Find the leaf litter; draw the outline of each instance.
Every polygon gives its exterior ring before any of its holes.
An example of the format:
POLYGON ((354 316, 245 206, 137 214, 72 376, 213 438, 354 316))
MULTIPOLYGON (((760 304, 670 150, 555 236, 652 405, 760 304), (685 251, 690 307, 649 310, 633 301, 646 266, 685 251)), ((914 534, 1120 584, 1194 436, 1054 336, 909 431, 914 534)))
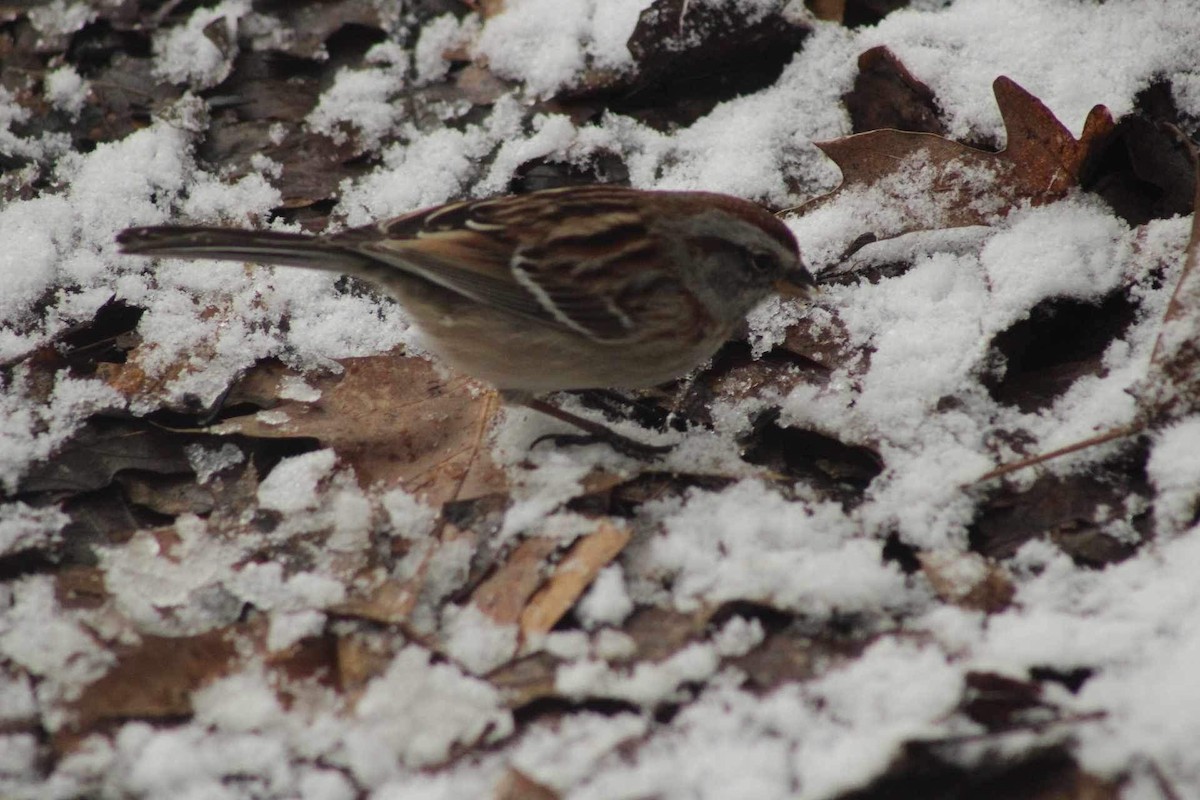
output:
MULTIPOLYGON (((17 550, 3 552, 6 607, 0 625, 6 737, 16 764, 12 786, 47 780, 63 796, 109 782, 154 797, 180 784, 258 796, 416 796, 440 780, 460 795, 581 797, 714 791, 866 797, 967 786, 1005 796, 1117 797, 1119 785, 1193 786, 1177 737, 1144 733, 1160 699, 1125 700, 1154 675, 1139 654, 1145 635, 1105 636, 1105 606, 1127 596, 1135 618, 1152 629, 1171 593, 1188 592, 1168 565, 1187 565, 1196 500, 1180 450, 1190 430, 1195 325, 1188 312, 1197 237, 1153 209, 1090 295, 1073 276, 1022 295, 997 271, 988 290, 1013 308, 975 328, 976 351, 955 388, 927 400, 921 454, 897 419, 912 385, 878 383, 905 367, 885 334, 906 310, 970 288, 947 277, 979 268, 982 250, 1066 207, 1081 221, 1101 214, 1079 198, 1113 169, 1116 142, 1130 153, 1158 127, 1123 129, 1098 105, 1075 138, 1031 92, 1004 77, 993 85, 1009 144, 993 153, 926 133, 870 130, 824 144, 844 183, 789 217, 815 266, 848 265, 822 271, 828 294, 804 317, 770 308, 712 366, 673 391, 635 398, 637 419, 683 429, 679 456, 651 467, 596 448, 526 449, 550 424, 499 409, 495 396, 403 349, 305 358, 303 338, 217 371, 207 398, 180 395, 180 383, 207 377, 222 340, 175 352, 123 330, 164 313, 154 294, 123 278, 131 321, 89 320, 114 291, 76 268, 68 291, 39 301, 77 344, 39 343, 2 367, 9 426, 38 403, 54 437, 22 459, 8 516, 17 550), (1085 369, 1064 358, 1043 368, 1054 392, 1017 380, 1016 335, 1053 336, 1054 326, 1017 327, 1041 301, 1078 302, 1081 320, 1110 292, 1126 298, 1132 320, 1097 325, 1099 345, 1085 369), (1127 391, 1137 384, 1148 437, 967 491, 964 480, 1072 434, 1063 414, 1102 430, 1115 415, 1088 411, 1085 392, 1127 391), (740 753, 763 769, 718 770, 706 781, 678 768, 740 753), (888 289, 895 318, 864 323, 872 290, 888 289), (106 392, 72 396, 79 380, 103 380, 106 392), (187 753, 218 760, 241 751, 237 766, 205 766, 187 753), (871 405, 877 392, 892 393, 894 418, 871 405), (40 620, 51 620, 41 651, 29 636, 40 620), (988 395, 989 374, 1007 382, 1001 401, 988 395), (961 225, 982 228, 973 239, 943 236, 961 225), (1053 587, 1087 599, 1082 613, 1053 587)), ((268 13, 228 7, 235 38, 216 42, 226 74, 186 78, 213 81, 201 159, 232 166, 227 182, 276 161, 277 219, 318 228, 339 216, 333 192, 377 171, 425 181, 444 196, 496 191, 486 163, 542 163, 539 180, 566 180, 615 157, 636 185, 680 155, 653 149, 663 132, 684 131, 790 79, 792 66, 766 63, 675 104, 646 100, 708 49, 736 55, 799 38, 836 53, 835 32, 749 12, 715 43, 704 38, 705 19, 662 3, 588 23, 602 42, 621 15, 633 58, 626 74, 583 73, 575 89, 553 88, 519 112, 506 98, 531 67, 498 51, 449 54, 446 86, 380 86, 430 114, 377 134, 349 125, 342 145, 302 123, 335 69, 362 69, 365 80, 393 80, 361 59, 372 41, 418 36, 429 18, 383 19, 372 5, 337 3, 268 13), (437 132, 516 112, 519 155, 482 143, 483 164, 418 174, 414 147, 437 132), (646 21, 671 18, 699 27, 686 48, 647 49, 646 21), (488 75, 491 63, 510 66, 483 98, 455 74, 488 75), (305 89, 259 121, 253 111, 290 84, 305 89), (266 34, 272 20, 293 37, 266 34)), ((94 84, 79 119, 26 117, 15 129, 27 181, 8 202, 33 201, 63 141, 119 142, 183 95, 179 82, 137 95, 128 77, 165 66, 149 44, 191 18, 168 7, 145 26, 112 9, 28 51, 34 19, 16 12, 5 43, 36 63, 56 51, 94 84)), ((887 103, 907 127, 936 127, 937 96, 898 55, 878 49, 857 60, 856 131, 887 103)), ((536 16, 515 1, 454 25, 532 25, 536 16)), ((1175 641, 1156 685, 1177 686, 1190 631, 1176 614, 1175 641)), ((41 109, 38 83, 12 69, 18 112, 41 109)), ((794 158, 790 186, 821 182, 817 155, 794 158)), ((1136 169, 1153 181, 1165 162, 1139 157, 1136 169)), ((823 14, 848 21, 861 12, 851 3, 823 14)))

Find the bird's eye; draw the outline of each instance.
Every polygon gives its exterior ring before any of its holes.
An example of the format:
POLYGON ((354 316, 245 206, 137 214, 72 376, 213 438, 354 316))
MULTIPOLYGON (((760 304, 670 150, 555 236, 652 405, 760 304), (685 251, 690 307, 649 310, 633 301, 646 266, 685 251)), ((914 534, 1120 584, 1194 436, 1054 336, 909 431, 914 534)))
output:
POLYGON ((776 264, 775 260, 770 255, 763 253, 755 253, 750 256, 749 263, 751 267, 756 273, 763 274, 768 274, 774 271, 776 264))

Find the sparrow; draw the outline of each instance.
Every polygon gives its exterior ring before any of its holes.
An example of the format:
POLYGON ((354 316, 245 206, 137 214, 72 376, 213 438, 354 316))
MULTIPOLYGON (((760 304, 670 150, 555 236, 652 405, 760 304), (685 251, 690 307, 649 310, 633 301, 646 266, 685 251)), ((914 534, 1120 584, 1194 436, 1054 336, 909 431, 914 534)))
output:
POLYGON ((538 395, 567 390, 646 388, 681 377, 710 358, 756 305, 773 293, 804 299, 814 285, 790 229, 769 211, 750 201, 717 193, 654 191, 593 184, 488 199, 453 202, 336 233, 322 235, 170 225, 126 229, 116 237, 124 253, 149 256, 226 260, 317 269, 351 275, 379 286, 398 301, 424 335, 432 352, 452 368, 496 387, 507 401, 534 407, 599 435, 604 428, 537 399, 538 395))

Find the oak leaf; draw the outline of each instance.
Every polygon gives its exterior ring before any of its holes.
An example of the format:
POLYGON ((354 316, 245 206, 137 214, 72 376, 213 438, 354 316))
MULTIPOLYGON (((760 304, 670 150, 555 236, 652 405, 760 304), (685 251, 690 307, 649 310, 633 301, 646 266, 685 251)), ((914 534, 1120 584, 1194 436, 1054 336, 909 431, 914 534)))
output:
POLYGON ((1007 146, 1000 152, 987 152, 934 134, 886 130, 871 131, 816 144, 843 171, 843 181, 836 190, 790 210, 805 215, 842 199, 851 192, 868 194, 872 205, 882 213, 859 216, 864 229, 844 233, 848 241, 868 232, 881 239, 915 231, 988 224, 1023 204, 1042 205, 1058 200, 1078 184, 1090 157, 1097 152, 1114 129, 1113 117, 1105 107, 1097 104, 1088 115, 1080 138, 1076 140, 1043 103, 1009 78, 1001 76, 992 85, 1007 134, 1007 146))

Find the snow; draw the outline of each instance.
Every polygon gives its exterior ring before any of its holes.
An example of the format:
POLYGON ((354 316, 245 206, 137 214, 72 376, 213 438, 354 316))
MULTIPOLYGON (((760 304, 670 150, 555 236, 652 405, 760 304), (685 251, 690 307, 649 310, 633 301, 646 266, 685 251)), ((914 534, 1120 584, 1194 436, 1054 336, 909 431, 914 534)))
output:
POLYGON ((633 59, 625 44, 633 32, 639 13, 650 4, 647 0, 517 0, 506 5, 505 12, 488 19, 475 48, 497 75, 523 82, 530 93, 544 95, 573 82, 586 67, 619 70, 632 67, 633 59))
POLYGON ((225 443, 217 447, 207 447, 202 444, 194 443, 185 446, 185 454, 200 484, 208 483, 214 475, 225 469, 244 462, 246 456, 237 446, 231 443, 225 443))
POLYGON ((590 628, 601 624, 618 625, 633 611, 634 605, 626 589, 622 567, 617 563, 601 570, 578 604, 576 610, 585 626, 590 628))
POLYGON ((34 508, 23 502, 18 501, 0 506, 0 555, 10 555, 40 547, 44 548, 61 541, 60 530, 70 522, 70 517, 57 508, 50 507, 34 508))
POLYGON ((95 9, 90 8, 87 2, 68 2, 68 0, 51 0, 51 1, 31 10, 29 17, 31 24, 42 36, 54 36, 74 33, 93 19, 96 13, 95 9))
POLYGON ((500 707, 498 693, 488 684, 466 676, 447 664, 431 664, 429 652, 411 645, 400 651, 386 673, 372 681, 355 706, 354 718, 357 722, 343 740, 341 758, 358 781, 372 787, 399 773, 401 765, 420 766, 444 760, 455 743, 470 743, 481 738, 499 738, 509 734, 513 724, 508 712, 500 707))
POLYGON ((338 456, 333 449, 324 449, 286 459, 280 462, 262 482, 258 489, 259 504, 264 508, 275 510, 285 514, 293 514, 316 507, 318 500, 318 484, 332 474, 338 456))
POLYGON ((363 144, 372 148, 398 124, 404 113, 404 103, 394 102, 394 98, 403 88, 409 62, 408 53, 395 43, 386 42, 375 46, 367 53, 366 61, 379 66, 359 70, 346 68, 339 72, 333 84, 322 96, 317 106, 308 116, 308 123, 313 130, 327 134, 336 141, 343 142, 348 138, 341 126, 345 125, 356 129, 363 144))
POLYGON ((648 502, 646 512, 661 524, 661 532, 645 542, 633 545, 631 561, 636 562, 636 575, 643 580, 669 583, 672 600, 683 611, 735 599, 754 600, 816 616, 890 609, 906 603, 908 595, 903 576, 896 567, 880 561, 877 543, 862 536, 860 527, 834 503, 792 503, 757 481, 746 480, 720 492, 691 491, 683 501, 648 502))
MULTIPOLYGON (((1046 695, 1067 713, 1096 716, 1071 728, 1071 751, 1087 772, 1130 780, 1127 796, 1155 796, 1144 764, 1157 767, 1183 797, 1198 794, 1200 606, 1200 419, 1185 416, 1151 432, 1146 475, 1151 498, 1103 511, 1105 530, 1140 546, 1131 558, 1098 571, 1078 566, 1050 540, 1031 540, 1003 565, 1016 590, 1010 605, 989 615, 939 602, 927 579, 880 558, 889 535, 930 555, 954 586, 970 587, 993 565, 967 549, 980 498, 972 482, 997 465, 1135 422, 1161 317, 1182 263, 1190 219, 1158 220, 1132 229, 1092 195, 1081 193, 963 230, 911 233, 863 248, 855 262, 910 262, 903 276, 826 288, 811 309, 767 302, 749 320, 755 355, 767 353, 800 317, 837 333, 851 350, 869 353, 777 398, 781 422, 875 448, 885 467, 856 505, 833 502, 742 462, 735 439, 765 402, 728 402, 713 408, 714 430, 664 435, 677 445, 662 470, 734 480, 644 502, 629 521, 633 542, 599 574, 573 611, 577 626, 526 645, 554 662, 553 688, 567 700, 619 700, 621 713, 576 712, 517 721, 486 675, 518 653, 518 632, 451 598, 493 557, 529 534, 571 540, 595 522, 568 507, 598 470, 628 478, 638 464, 603 447, 528 449, 534 438, 561 427, 522 410, 505 411, 488 444, 509 475, 512 500, 487 542, 440 537, 439 512, 402 487, 364 487, 332 448, 284 458, 260 480, 252 514, 226 529, 190 514, 98 549, 107 600, 101 608, 71 607, 51 574, 0 583, 0 793, 25 796, 39 783, 47 796, 445 798, 490 796, 509 767, 571 798, 833 797, 879 777, 907 740, 979 733, 957 710, 967 671, 991 671, 1026 680, 1032 667, 1093 671, 1076 695, 1048 686, 1046 695), (122 722, 81 742, 46 774, 45 749, 28 726, 62 730, 82 689, 114 666, 110 646, 150 635, 184 636, 237 625, 251 607, 264 626, 260 653, 246 645, 238 668, 190 692, 194 716, 186 722, 122 722), (986 344, 1050 297, 1095 301, 1126 285, 1140 309, 1127 331, 1102 354, 1103 373, 1080 379, 1044 409, 1027 413, 995 401, 980 381, 992 365, 986 344), (863 639, 858 657, 818 660, 807 678, 752 692, 731 660, 755 651, 775 632, 737 616, 655 661, 639 660, 637 640, 618 629, 642 606, 702 616, 733 602, 766 604, 815 629, 851 617, 863 639), (315 679, 283 683, 270 661, 350 623, 339 609, 365 582, 424 580, 406 625, 379 626, 392 646, 360 688, 339 692, 315 679), (1154 537, 1143 542, 1131 520, 1148 512, 1154 537), (679 711, 664 723, 653 712, 676 703, 679 711)), ((991 82, 1005 74, 1032 92, 1076 135, 1093 104, 1128 114, 1139 92, 1167 75, 1184 116, 1200 117, 1200 42, 1196 0, 920 1, 861 31, 820 23, 771 87, 721 103, 693 124, 666 133, 614 112, 586 121, 558 112, 525 119, 525 104, 600 71, 632 69, 626 42, 647 0, 511 0, 499 15, 434 18, 414 41, 386 41, 332 80, 305 124, 380 151, 365 173, 342 184, 335 224, 355 225, 455 198, 503 193, 516 166, 539 156, 581 165, 602 150, 620 154, 636 187, 724 191, 788 207, 835 187, 838 171, 811 143, 850 132, 841 98, 853 85, 859 53, 883 44, 934 91, 951 137, 1003 143, 991 82), (447 51, 463 47, 517 87, 485 111, 441 128, 411 118, 398 96, 448 75, 447 51)), ((167 260, 156 266, 117 254, 113 236, 125 226, 173 221, 264 225, 281 198, 268 178, 280 165, 232 181, 195 162, 209 102, 190 94, 123 139, 77 153, 64 134, 22 135, 31 113, 0 88, 0 151, 46 163, 51 190, 0 205, 0 486, 0 556, 62 547, 68 518, 57 506, 7 499, 35 463, 51 458, 90 416, 217 401, 235 376, 262 359, 278 358, 294 371, 279 394, 297 403, 320 400, 305 372, 335 368, 337 359, 421 346, 399 305, 335 289, 336 275, 167 260), (128 398, 98 378, 66 374, 45 386, 22 360, 113 299, 143 308, 136 365, 162 386, 128 398)), ((914 213, 934 214, 921 163, 910 163, 883 189, 843 193, 837 201, 789 223, 814 269, 834 270, 857 230, 897 233, 914 213)), ((152 34, 156 74, 199 91, 216 86, 232 68, 245 0, 226 0, 152 34)), ((238 445, 191 443, 184 453, 200 485, 212 489, 250 457, 238 445)), ((40 37, 68 36, 99 13, 88 4, 57 1, 29 13, 40 37)), ((79 114, 91 87, 72 67, 47 72, 43 98, 61 114, 79 114)), ((1018 487, 1038 474, 1077 474, 1100 456, 1092 450, 1013 478, 1018 487)), ((1034 735, 1005 745, 1019 752, 1040 742, 1034 735)), ((782 4, 741 2, 747 14, 782 4)), ((628 421, 619 430, 653 440, 628 421)))
POLYGON ((214 87, 228 76, 233 67, 238 19, 249 12, 249 4, 244 0, 227 0, 211 8, 195 10, 184 25, 173 28, 155 40, 155 72, 158 77, 171 82, 188 84, 196 90, 214 87), (225 50, 217 41, 228 43, 225 50))
POLYGON ((450 63, 445 56, 447 52, 453 49, 464 48, 478 32, 478 21, 476 17, 470 16, 460 20, 449 14, 445 14, 430 21, 423 27, 413 50, 413 65, 419 83, 430 83, 445 77, 450 68, 450 63))
POLYGON ((1200 489, 1200 419, 1187 419, 1165 430, 1158 436, 1147 466, 1147 472, 1156 489, 1156 529, 1162 531, 1183 532, 1196 521, 1198 493, 1200 489))
POLYGON ((792 684, 760 697, 730 686, 716 686, 685 706, 670 724, 655 732, 628 758, 611 751, 583 781, 574 785, 569 796, 593 800, 612 797, 660 796, 669 798, 770 797, 823 798, 860 786, 864 776, 884 767, 901 741, 936 730, 940 717, 957 703, 957 669, 931 650, 887 640, 871 647, 856 664, 805 685, 792 684))
POLYGON ((517 626, 497 624, 472 604, 461 607, 450 605, 444 610, 442 627, 447 654, 472 674, 482 675, 494 668, 508 662, 517 651, 518 631, 517 626))
POLYGON ((1200 46, 1191 23, 1197 10, 1194 0, 1123 0, 1101 3, 1073 0, 1057 4, 1051 9, 1036 0, 960 0, 939 13, 900 10, 863 34, 862 49, 886 44, 919 80, 925 81, 939 98, 951 138, 987 137, 995 140, 1001 136, 1000 122, 991 94, 991 82, 999 75, 1007 75, 1044 102, 1077 137, 1090 108, 1102 103, 1119 116, 1130 113, 1135 96, 1159 76, 1183 68, 1193 72, 1200 61, 1200 46))
POLYGON ((46 77, 46 96, 53 105, 77 117, 83 107, 90 89, 86 81, 71 66, 64 66, 49 73, 46 77))

